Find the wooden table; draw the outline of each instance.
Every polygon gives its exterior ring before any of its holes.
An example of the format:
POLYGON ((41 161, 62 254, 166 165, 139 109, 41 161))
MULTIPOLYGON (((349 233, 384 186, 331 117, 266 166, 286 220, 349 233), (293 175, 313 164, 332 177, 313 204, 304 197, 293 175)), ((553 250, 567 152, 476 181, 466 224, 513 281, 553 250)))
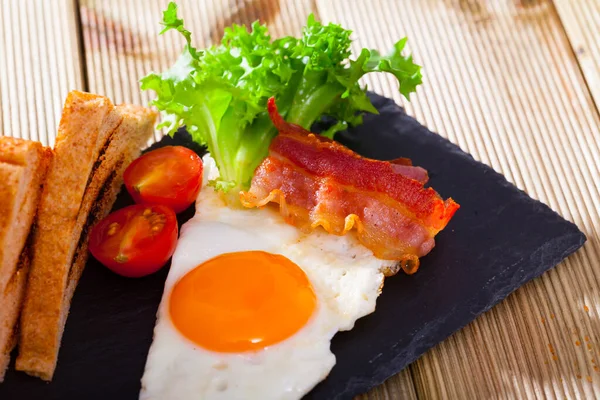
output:
MULTIPOLYGON (((416 60, 424 66, 424 84, 406 105, 391 80, 379 75, 366 78, 369 87, 402 103, 421 122, 503 174, 531 196, 542 201, 581 228, 590 239, 583 248, 552 271, 522 287, 490 311, 444 341, 398 375, 362 397, 370 399, 391 398, 600 398, 600 117, 600 0, 591 0, 247 0, 179 1, 187 26, 193 29, 196 45, 203 46, 218 40, 224 26, 232 22, 248 23, 258 18, 268 22, 274 35, 297 34, 310 11, 324 21, 336 21, 354 30, 358 45, 386 49, 398 38, 407 35, 416 60)), ((69 89, 81 89, 106 95, 116 102, 146 103, 149 95, 138 90, 137 79, 152 70, 165 70, 177 56, 182 45, 176 34, 158 37, 159 21, 167 0, 0 0, 0 134, 27 137, 52 145, 63 101, 69 89)))

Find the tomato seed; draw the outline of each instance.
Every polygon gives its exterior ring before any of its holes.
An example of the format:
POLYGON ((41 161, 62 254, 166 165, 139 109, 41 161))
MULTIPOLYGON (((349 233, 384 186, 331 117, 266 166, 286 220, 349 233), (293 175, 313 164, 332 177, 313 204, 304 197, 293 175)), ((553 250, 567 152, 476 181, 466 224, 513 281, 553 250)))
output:
POLYGON ((114 222, 110 224, 109 227, 107 234, 110 236, 114 235, 117 231, 119 227, 119 224, 116 222, 114 222))

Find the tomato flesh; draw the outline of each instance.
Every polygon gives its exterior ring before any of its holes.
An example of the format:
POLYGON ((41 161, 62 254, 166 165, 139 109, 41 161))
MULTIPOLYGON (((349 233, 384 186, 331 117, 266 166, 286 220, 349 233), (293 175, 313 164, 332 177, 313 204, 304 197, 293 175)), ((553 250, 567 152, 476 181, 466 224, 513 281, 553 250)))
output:
POLYGON ((124 181, 129 193, 138 204, 160 204, 169 206, 177 213, 185 210, 195 201, 201 188, 203 166, 201 158, 193 151, 181 146, 167 146, 149 152, 136 159, 129 165, 124 174, 124 181))
POLYGON ((164 266, 175 250, 178 234, 178 228, 176 216, 173 210, 163 205, 133 205, 113 212, 93 227, 90 233, 89 248, 93 256, 104 265, 115 273, 128 277, 140 277, 154 273, 164 266))

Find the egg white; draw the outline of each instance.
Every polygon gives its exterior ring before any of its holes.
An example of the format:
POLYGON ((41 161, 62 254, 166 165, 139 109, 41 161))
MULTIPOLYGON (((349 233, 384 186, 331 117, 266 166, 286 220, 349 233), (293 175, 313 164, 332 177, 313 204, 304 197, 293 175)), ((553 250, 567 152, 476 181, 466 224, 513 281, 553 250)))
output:
MULTIPOLYGON (((153 342, 148 355, 140 395, 141 400, 186 399, 209 399, 226 400, 249 399, 299 399, 326 377, 335 363, 335 357, 330 350, 330 340, 337 331, 351 329, 357 319, 374 311, 384 278, 382 270, 393 263, 378 259, 351 234, 338 237, 319 230, 307 235, 287 224, 274 208, 252 209, 229 209, 211 187, 204 187, 196 201, 196 215, 182 227, 179 241, 174 255, 157 316, 153 342), (308 323, 296 333, 283 341, 255 352, 233 353, 219 353, 202 348, 186 338, 172 324, 168 310, 169 297, 174 284, 196 266, 220 254, 247 250, 260 250, 285 256, 302 268, 313 286, 317 299, 317 308, 308 323)), ((218 173, 212 157, 204 156, 204 182, 215 178, 218 173)))

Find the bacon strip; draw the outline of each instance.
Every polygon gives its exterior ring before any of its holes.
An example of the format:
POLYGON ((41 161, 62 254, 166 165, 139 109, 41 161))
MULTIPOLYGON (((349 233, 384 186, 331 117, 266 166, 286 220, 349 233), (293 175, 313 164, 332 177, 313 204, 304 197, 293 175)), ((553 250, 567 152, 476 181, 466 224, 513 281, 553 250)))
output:
POLYGON ((393 170, 397 173, 401 174, 407 177, 418 181, 424 184, 428 181, 428 175, 426 170, 420 167, 416 167, 412 165, 412 161, 407 158, 400 158, 393 160, 389 161, 393 170))
POLYGON ((413 167, 409 159, 400 159, 387 162, 364 158, 338 143, 307 131, 297 125, 286 123, 278 113, 274 100, 270 99, 268 104, 270 116, 280 133, 271 143, 269 155, 256 170, 249 191, 240 193, 241 203, 247 207, 261 207, 270 202, 279 203, 280 211, 288 222, 307 231, 321 226, 330 233, 342 235, 355 228, 360 241, 379 258, 398 260, 407 274, 416 272, 420 258, 434 247, 434 236, 445 227, 460 206, 451 199, 443 200, 432 188, 424 188, 423 184, 427 181, 427 172, 421 168, 413 167))

